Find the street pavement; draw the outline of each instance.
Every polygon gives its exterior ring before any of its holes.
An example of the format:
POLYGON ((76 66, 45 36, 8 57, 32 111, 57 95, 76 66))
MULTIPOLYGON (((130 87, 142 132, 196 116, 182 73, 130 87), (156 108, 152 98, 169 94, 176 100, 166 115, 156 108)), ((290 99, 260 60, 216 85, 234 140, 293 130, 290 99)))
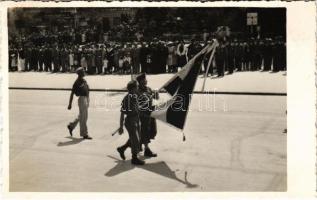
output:
MULTIPOLYGON (((122 161, 115 149, 127 140, 128 136, 126 129, 123 135, 110 135, 118 128, 120 115, 119 110, 124 93, 91 92, 88 125, 89 134, 94 138, 90 141, 81 139, 79 135, 79 126, 74 130, 74 136, 70 138, 66 125, 78 115, 78 106, 75 98, 72 111, 67 110, 69 91, 9 90, 9 138, 10 142, 9 159, 9 168, 10 172, 9 191, 14 192, 160 192, 257 191, 287 191, 287 158, 286 151, 287 135, 282 133, 286 126, 286 96, 230 95, 214 95, 194 94, 185 128, 186 141, 183 141, 182 133, 158 120, 158 134, 156 138, 149 146, 157 153, 159 157, 149 159, 139 155, 147 164, 141 167, 130 165, 131 154, 129 149, 126 152, 127 161, 122 161)), ((43 76, 50 76, 34 74, 42 78, 30 80, 24 87, 34 85, 44 87, 54 86, 59 87, 68 87, 75 77, 71 74, 66 74, 73 79, 60 81, 58 75, 50 75, 57 78, 54 85, 51 81, 39 85, 39 80, 44 80, 43 76)), ((277 77, 273 88, 270 82, 261 83, 268 88, 262 90, 270 92, 285 92, 286 84, 278 85, 286 77, 280 74, 269 74, 277 77)), ((26 75, 22 73, 12 73, 10 77, 10 87, 17 86, 24 81, 26 75), (16 79, 21 74, 21 79, 16 79)), ((255 87, 244 83, 235 85, 235 91, 245 90, 249 87, 255 87)), ((90 85, 101 86, 101 80, 94 82, 93 76, 86 77, 90 85)), ((225 89, 229 91, 234 86, 229 84, 225 89)), ((152 86, 153 77, 149 77, 149 85, 152 86)), ((167 99, 167 94, 161 94, 161 99, 167 99)), ((219 85, 227 85, 223 80, 219 85)), ((231 79, 236 79, 233 74, 231 79)))

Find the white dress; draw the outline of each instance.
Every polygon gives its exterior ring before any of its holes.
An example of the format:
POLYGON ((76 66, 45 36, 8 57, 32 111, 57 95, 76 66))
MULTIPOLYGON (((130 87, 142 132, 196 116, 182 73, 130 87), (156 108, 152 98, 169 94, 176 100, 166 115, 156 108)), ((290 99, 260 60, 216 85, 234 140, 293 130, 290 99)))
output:
POLYGON ((75 54, 71 53, 69 55, 69 65, 72 66, 74 65, 74 55, 75 54))
POLYGON ((119 68, 122 68, 123 66, 124 59, 123 61, 123 59, 119 59, 119 68))
POLYGON ((81 67, 83 67, 86 71, 88 66, 87 65, 87 61, 85 57, 83 56, 81 59, 81 67))
POLYGON ((105 58, 103 61, 103 68, 106 69, 108 68, 108 60, 105 58))
POLYGON ((24 71, 25 69, 25 59, 22 59, 19 55, 18 58, 18 71, 24 71))
POLYGON ((15 54, 11 54, 11 59, 12 57, 11 62, 11 66, 13 67, 17 67, 17 61, 18 63, 17 58, 17 54, 13 53, 15 54))

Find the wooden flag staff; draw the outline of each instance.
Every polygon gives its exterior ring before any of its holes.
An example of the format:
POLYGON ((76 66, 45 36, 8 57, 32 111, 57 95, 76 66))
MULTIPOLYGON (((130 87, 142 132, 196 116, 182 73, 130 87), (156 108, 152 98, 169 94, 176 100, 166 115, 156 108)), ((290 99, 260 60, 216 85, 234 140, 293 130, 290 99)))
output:
POLYGON ((214 57, 214 55, 216 48, 217 45, 215 45, 212 50, 212 52, 209 59, 206 71, 205 72, 204 80, 202 88, 202 92, 203 92, 205 88, 205 84, 209 69, 211 65, 212 61, 214 57))

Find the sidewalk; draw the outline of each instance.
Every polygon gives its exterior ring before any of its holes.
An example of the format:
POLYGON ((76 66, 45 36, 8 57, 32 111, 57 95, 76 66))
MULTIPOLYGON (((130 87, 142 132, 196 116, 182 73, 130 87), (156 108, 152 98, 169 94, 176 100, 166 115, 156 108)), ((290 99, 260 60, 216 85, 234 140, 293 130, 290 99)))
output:
MULTIPOLYGON (((227 75, 222 78, 210 77, 206 78, 205 91, 215 92, 251 92, 258 93, 256 92, 277 93, 287 93, 286 84, 286 77, 285 72, 272 73, 266 72, 237 72, 231 75, 227 75)), ((59 74, 53 74, 46 72, 14 72, 9 74, 9 87, 43 88, 65 88, 63 89, 71 88, 73 83, 77 76, 73 73, 59 74)), ((91 89, 124 89, 129 80, 131 80, 131 75, 88 75, 86 78, 91 89)), ((154 89, 158 89, 168 80, 174 75, 172 74, 160 74, 158 75, 148 75, 147 77, 149 86, 154 89)), ((204 79, 202 75, 200 75, 196 84, 195 91, 201 91, 204 79)))

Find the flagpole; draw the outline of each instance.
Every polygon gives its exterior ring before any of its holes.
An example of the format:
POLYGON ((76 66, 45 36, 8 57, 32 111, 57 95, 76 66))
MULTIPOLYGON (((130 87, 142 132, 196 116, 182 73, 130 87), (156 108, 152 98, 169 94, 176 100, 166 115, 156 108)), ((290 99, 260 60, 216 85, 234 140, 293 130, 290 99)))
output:
POLYGON ((203 92, 205 88, 205 84, 208 73, 212 60, 213 59, 216 47, 213 47, 212 52, 209 59, 207 67, 204 78, 204 80, 202 88, 202 92, 203 92))

